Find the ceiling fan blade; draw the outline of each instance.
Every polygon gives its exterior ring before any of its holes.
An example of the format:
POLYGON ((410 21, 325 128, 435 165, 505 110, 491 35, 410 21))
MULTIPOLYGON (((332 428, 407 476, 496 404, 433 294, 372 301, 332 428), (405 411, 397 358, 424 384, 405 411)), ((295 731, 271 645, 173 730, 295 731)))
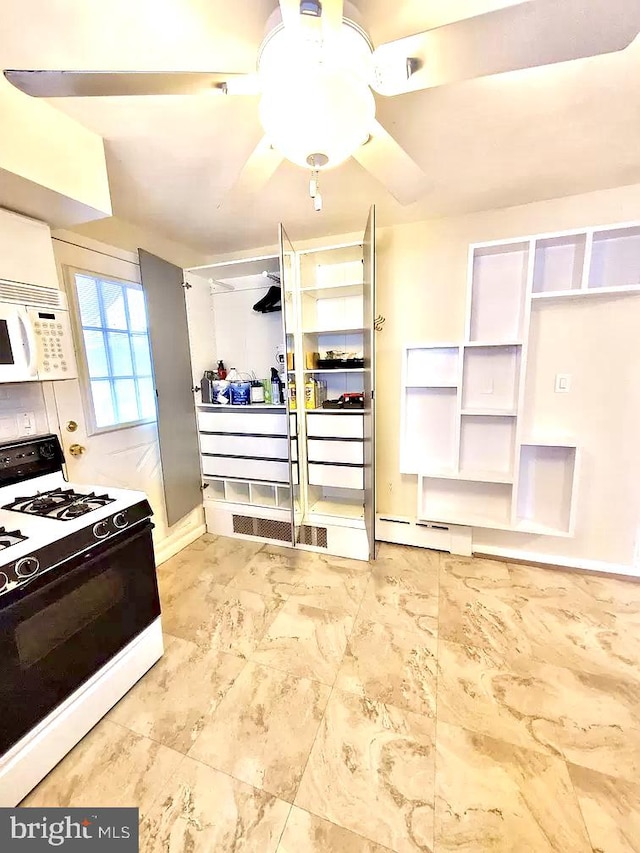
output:
POLYGON ((275 172, 284 159, 282 155, 272 147, 267 137, 263 137, 249 157, 232 188, 233 194, 258 193, 275 172))
POLYGON ((185 95, 224 92, 242 93, 242 85, 255 76, 235 73, 230 74, 211 72, 159 72, 72 71, 5 70, 4 74, 8 81, 26 94, 36 97, 77 97, 167 95, 185 95))
POLYGON ((419 199, 427 190, 430 184, 429 180, 423 171, 386 130, 379 123, 375 122, 368 142, 357 150, 352 156, 369 172, 403 205, 407 205, 419 199))
POLYGON ((503 8, 382 45, 373 53, 376 69, 373 87, 382 95, 393 95, 521 69, 552 64, 621 50, 627 47, 640 31, 640 4, 635 0, 537 0, 503 8))

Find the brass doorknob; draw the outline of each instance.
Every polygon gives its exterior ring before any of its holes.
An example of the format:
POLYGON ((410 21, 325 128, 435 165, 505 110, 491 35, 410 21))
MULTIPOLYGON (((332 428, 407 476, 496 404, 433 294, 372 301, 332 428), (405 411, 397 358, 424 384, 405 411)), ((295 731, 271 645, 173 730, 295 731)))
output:
POLYGON ((86 448, 78 443, 70 445, 69 450, 70 454, 75 457, 81 457, 85 452, 86 448))

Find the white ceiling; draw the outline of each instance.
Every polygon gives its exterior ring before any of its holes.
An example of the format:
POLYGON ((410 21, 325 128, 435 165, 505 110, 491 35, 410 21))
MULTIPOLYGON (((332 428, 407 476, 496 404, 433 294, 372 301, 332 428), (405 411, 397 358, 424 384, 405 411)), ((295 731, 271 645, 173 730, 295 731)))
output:
MULTIPOLYGON (((51 103, 105 138, 114 214, 206 252, 219 253, 274 243, 276 223, 282 219, 295 239, 363 228, 369 204, 375 201, 382 224, 489 209, 640 181, 640 38, 624 52, 378 100, 378 118, 423 169, 430 180, 426 197, 408 207, 402 207, 353 160, 322 177, 324 211, 315 214, 308 196, 308 173, 284 162, 259 197, 241 195, 231 187, 262 134, 257 117, 257 98, 214 97, 59 99, 51 103)), ((125 69, 252 71, 264 24, 276 0, 56 0, 4 0, 0 5, 0 68, 125 69)), ((399 0, 355 0, 375 44, 516 2, 510 0, 399 0)))

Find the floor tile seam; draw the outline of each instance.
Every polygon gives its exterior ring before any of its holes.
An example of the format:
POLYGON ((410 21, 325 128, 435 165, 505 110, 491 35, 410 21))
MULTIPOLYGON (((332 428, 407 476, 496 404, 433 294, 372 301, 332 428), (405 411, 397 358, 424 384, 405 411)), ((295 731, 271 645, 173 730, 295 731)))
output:
POLYGON ((238 783, 249 787, 256 791, 262 792, 275 799, 285 803, 291 807, 293 804, 293 800, 288 800, 279 795, 267 790, 263 787, 259 786, 240 778, 227 770, 219 767, 193 755, 188 754, 183 757, 192 761, 229 778, 238 783))
MULTIPOLYGON (((299 805, 294 802, 291 808, 295 808, 334 826, 339 829, 343 830, 371 844, 375 844, 387 853, 400 853, 397 849, 389 847, 382 843, 364 835, 360 832, 336 822, 336 821, 318 813, 307 807, 299 805)), ((298 853, 305 853, 305 851, 298 851, 298 853)), ((322 853, 329 853, 329 851, 322 851, 322 853)))
MULTIPOLYGON (((314 677, 305 675, 299 675, 281 667, 276 666, 270 663, 268 664, 258 660, 254 660, 252 656, 247 659, 247 662, 260 667, 300 680, 310 681, 330 689, 333 685, 333 683, 328 683, 314 677)), ((251 654, 254 655, 257 649, 251 654)))
MULTIPOLYGON (((580 817, 581 822, 585 832, 585 836, 590 847, 595 851, 596 849, 595 845, 592 840, 581 804, 569 769, 569 762, 565 757, 564 764, 571 792, 574 798, 575 806, 580 817)), ((591 853, 591 851, 585 851, 585 853, 591 853)))
POLYGON ((292 797, 292 805, 296 805, 296 801, 302 781, 309 765, 310 758, 312 754, 321 729, 326 717, 327 709, 329 706, 335 688, 332 686, 329 690, 329 694, 319 721, 305 761, 292 797))
POLYGON ((120 727, 142 739, 147 740, 155 744, 171 751, 177 753, 183 757, 185 757, 189 754, 176 746, 171 746, 165 742, 148 734, 143 734, 137 730, 132 728, 124 723, 111 719, 107 715, 104 720, 120 727))
MULTIPOLYGON (((170 775, 168 775, 158 787, 151 800, 148 808, 144 814, 140 814, 139 819, 140 825, 144 821, 150 819, 170 779, 176 775, 188 757, 186 754, 180 753, 181 759, 176 766, 170 775)), ((144 840, 140 837, 140 843, 144 840)))
POLYGON ((278 839, 274 848, 274 853, 279 853, 281 844, 293 809, 294 807, 293 803, 290 803, 286 818, 284 822, 280 833, 278 839))

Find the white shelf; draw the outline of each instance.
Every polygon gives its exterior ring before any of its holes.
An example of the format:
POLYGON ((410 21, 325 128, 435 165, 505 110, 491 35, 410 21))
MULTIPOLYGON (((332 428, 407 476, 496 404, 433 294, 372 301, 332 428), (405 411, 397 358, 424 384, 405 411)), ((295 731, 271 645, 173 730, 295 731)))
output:
POLYGON ((512 486, 506 483, 419 477, 419 499, 418 518, 423 521, 433 521, 466 526, 486 527, 493 529, 508 529, 510 524, 512 493, 512 486))
POLYGON ((514 410, 484 409, 476 408, 478 409, 463 409, 460 414, 464 417, 471 417, 475 416, 490 417, 517 417, 517 412, 514 410))
POLYGON ((596 231, 593 236, 593 245, 590 262, 588 281, 589 290, 594 289, 603 289, 611 291, 615 288, 630 286, 640 286, 640 226, 596 231))
POLYGON ((304 372, 306 374, 313 374, 320 373, 318 374, 337 373, 364 373, 365 368, 319 368, 315 369, 305 369, 304 372))
POLYGON ((532 300, 545 299, 557 299, 604 296, 631 294, 640 293, 640 285, 628 285, 630 286, 594 287, 563 291, 558 291, 535 293, 532 294, 532 300))
POLYGON ((352 520, 360 520, 364 521, 364 507, 363 503, 358 503, 350 499, 343 499, 336 497, 323 497, 312 504, 309 509, 309 514, 315 516, 324 516, 332 519, 332 524, 336 517, 352 520))
POLYGON ((516 432, 516 419, 511 416, 492 415, 467 416, 463 418, 460 431, 459 468, 463 471, 490 471, 499 476, 501 481, 510 482, 514 468, 514 456, 516 432))
POLYGON ((475 347, 464 350, 462 392, 462 413, 473 412, 494 414, 515 413, 517 409, 520 372, 521 350, 520 346, 506 345, 501 347, 475 347))
POLYGON ((517 347, 522 346, 522 341, 518 340, 512 340, 510 341, 470 341, 463 344, 464 348, 475 348, 479 347, 484 348, 517 347))
POLYGON ((325 328, 303 329, 303 334, 308 335, 334 335, 343 334, 347 335, 352 334, 362 334, 366 330, 362 327, 355 327, 345 328, 341 327, 331 328, 325 328))
POLYGON ((405 353, 405 374, 407 386, 416 387, 453 387, 457 385, 459 368, 459 346, 432 346, 428 347, 407 347, 405 353))
POLYGON ((587 243, 587 237, 586 232, 556 237, 537 239, 535 246, 535 252, 533 282, 533 295, 575 290, 581 287, 585 262, 587 243))
POLYGON ((446 383, 439 384, 435 383, 431 383, 427 384, 408 384, 404 387, 408 390, 415 389, 451 389, 455 390, 458 388, 458 384, 446 383))
POLYGON ((528 528, 530 532, 546 532, 553 531, 570 535, 573 527, 573 506, 575 494, 575 483, 577 471, 577 448, 565 445, 543 445, 523 444, 520 449, 520 473, 516 504, 516 516, 515 520, 517 529, 528 528))
POLYGON ((520 340, 525 332, 523 328, 529 252, 529 241, 511 243, 474 248, 470 288, 470 306, 468 324, 468 340, 472 342, 511 340, 520 340))
POLYGON ((301 288, 301 293, 313 299, 334 298, 345 296, 362 295, 363 281, 327 286, 317 285, 319 286, 301 288))
POLYGON ((256 410, 269 410, 284 411, 287 406, 280 404, 254 403, 247 405, 227 405, 215 404, 197 403, 197 408, 216 411, 227 412, 233 411, 234 412, 256 410))
POLYGON ((364 412, 364 408, 330 409, 319 408, 313 409, 305 409, 305 411, 310 414, 319 414, 334 415, 338 414, 343 415, 362 415, 364 412))
POLYGON ((439 470, 430 470, 432 471, 422 472, 421 476, 431 479, 447 479, 473 482, 486 483, 513 484, 513 477, 500 472, 488 471, 481 471, 461 470, 457 472, 453 471, 439 470))
POLYGON ((436 467, 449 469, 454 467, 456 460, 457 414, 457 393, 455 388, 404 388, 404 407, 403 430, 401 437, 401 473, 414 474, 436 467))

